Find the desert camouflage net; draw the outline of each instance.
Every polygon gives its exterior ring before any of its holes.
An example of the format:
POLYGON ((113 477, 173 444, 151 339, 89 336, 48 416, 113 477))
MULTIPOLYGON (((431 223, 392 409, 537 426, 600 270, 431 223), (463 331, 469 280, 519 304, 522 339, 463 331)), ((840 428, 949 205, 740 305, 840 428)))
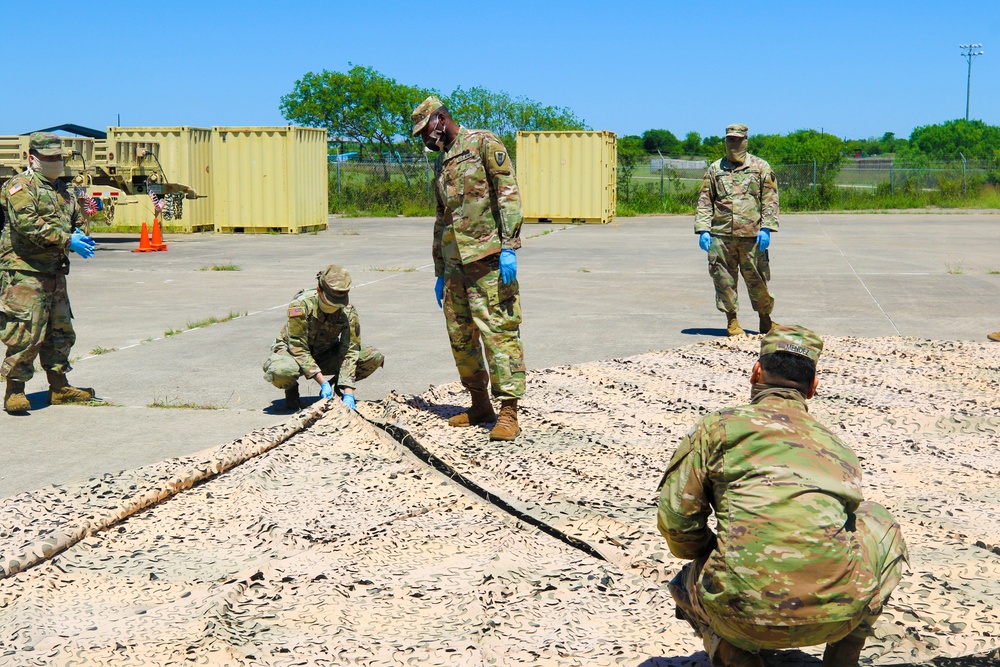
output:
MULTIPOLYGON (((525 433, 514 443, 489 443, 484 429, 450 429, 441 420, 467 403, 458 384, 436 388, 424 395, 359 406, 368 418, 405 427, 425 451, 534 521, 552 526, 552 537, 466 490, 412 455, 384 432, 335 403, 273 433, 261 433, 201 455, 79 485, 14 496, 0 503, 0 551, 7 578, 0 580, 0 665, 140 664, 289 665, 293 664, 572 665, 708 665, 687 624, 677 620, 662 581, 679 568, 655 530, 655 487, 677 439, 706 411, 745 400, 758 341, 744 337, 626 359, 531 372, 522 416, 525 433), (560 533, 585 541, 608 560, 604 562, 557 538, 560 533), (34 561, 12 566, 13 554, 38 554, 34 561), (114 525, 125 507, 146 507, 114 525), (213 477, 216 473, 252 453, 260 454, 213 477)), ((897 664, 994 651, 1000 641, 1000 614, 997 610, 1000 531, 995 448, 1000 428, 1000 346, 908 340, 830 338, 820 368, 821 392, 810 408, 863 456, 866 497, 885 504, 902 523, 911 550, 912 564, 865 655, 880 664, 897 664)), ((801 663, 801 652, 779 655, 781 664, 801 663)))

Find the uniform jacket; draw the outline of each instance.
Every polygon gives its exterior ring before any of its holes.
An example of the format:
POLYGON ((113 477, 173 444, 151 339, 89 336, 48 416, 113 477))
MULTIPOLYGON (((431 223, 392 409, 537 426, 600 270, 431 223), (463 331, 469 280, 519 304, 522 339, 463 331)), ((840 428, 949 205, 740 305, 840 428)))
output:
POLYGON ((444 276, 446 264, 459 266, 500 253, 502 249, 517 250, 521 245, 519 234, 522 220, 521 201, 509 155, 500 140, 490 131, 461 128, 452 144, 439 154, 435 166, 436 219, 434 232, 433 253, 436 277, 444 276))
POLYGON ((676 558, 694 559, 708 555, 697 592, 704 606, 712 613, 733 616, 762 625, 789 626, 821 622, 836 622, 855 617, 877 592, 878 580, 865 564, 864 545, 855 530, 855 512, 862 500, 860 463, 854 453, 840 439, 808 414, 804 398, 797 390, 759 385, 754 390, 750 404, 715 412, 699 421, 682 441, 670 462, 659 499, 658 527, 676 558), (713 512, 717 520, 717 534, 713 534, 706 521, 713 512))
POLYGON ((316 289, 308 289, 298 293, 288 307, 288 322, 279 334, 273 346, 277 349, 285 348, 298 363, 304 375, 310 379, 322 371, 316 359, 333 354, 344 354, 336 385, 339 387, 355 388, 356 368, 360 352, 360 327, 356 309, 350 304, 331 314, 320 311, 316 289))
POLYGON ((48 274, 69 273, 69 245, 74 228, 82 222, 82 216, 75 198, 62 180, 51 183, 34 172, 28 171, 10 178, 0 189, 0 203, 6 211, 7 223, 0 238, 0 269, 34 272, 48 274))
POLYGON ((779 200, 776 179, 773 171, 767 162, 749 153, 742 165, 733 164, 725 157, 712 163, 705 174, 698 201, 695 223, 695 234, 708 231, 717 236, 753 237, 757 235, 761 228, 778 231, 779 200))

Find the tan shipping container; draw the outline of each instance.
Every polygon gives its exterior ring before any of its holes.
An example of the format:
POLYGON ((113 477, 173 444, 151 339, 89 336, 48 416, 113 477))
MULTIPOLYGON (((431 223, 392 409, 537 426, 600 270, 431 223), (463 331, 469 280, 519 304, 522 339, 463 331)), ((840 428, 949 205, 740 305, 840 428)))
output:
POLYGON ((327 133, 323 129, 287 126, 283 127, 214 127, 212 147, 214 218, 216 232, 265 233, 275 231, 297 233, 327 229, 328 200, 327 133))
MULTIPOLYGON (((140 163, 136 157, 139 150, 149 150, 156 158, 168 181, 193 187, 199 196, 198 200, 182 200, 181 217, 159 215, 163 231, 182 232, 210 231, 214 230, 211 163, 212 157, 212 130, 205 128, 183 127, 108 127, 106 143, 98 148, 107 161, 126 168, 144 165, 154 166, 155 162, 149 164, 150 157, 140 163)), ((151 226, 156 215, 152 202, 146 193, 140 192, 120 197, 115 208, 113 226, 118 227, 139 228, 144 221, 151 226)))
POLYGON ((518 131, 516 142, 516 174, 522 201, 524 222, 569 222, 608 223, 614 218, 616 207, 617 165, 617 135, 608 131, 518 131))

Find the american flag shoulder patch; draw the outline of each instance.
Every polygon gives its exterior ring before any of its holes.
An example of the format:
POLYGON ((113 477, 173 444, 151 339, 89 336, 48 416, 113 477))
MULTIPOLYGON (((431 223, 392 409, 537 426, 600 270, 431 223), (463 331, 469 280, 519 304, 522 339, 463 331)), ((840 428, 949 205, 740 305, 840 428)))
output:
POLYGON ((288 317, 300 317, 304 315, 304 309, 301 307, 292 307, 294 308, 289 308, 288 313, 288 317))
POLYGON ((22 184, 20 183, 16 183, 9 188, 8 193, 10 195, 12 195, 16 193, 22 189, 22 184))

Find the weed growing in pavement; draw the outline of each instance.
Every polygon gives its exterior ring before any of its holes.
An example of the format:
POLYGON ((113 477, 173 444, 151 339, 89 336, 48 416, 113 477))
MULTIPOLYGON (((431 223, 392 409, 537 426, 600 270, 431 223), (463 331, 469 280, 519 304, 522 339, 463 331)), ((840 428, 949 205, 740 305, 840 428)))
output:
POLYGON ((175 329, 170 329, 164 332, 164 336, 167 337, 173 336, 179 334, 183 332, 183 330, 175 329))
POLYGON ((372 266, 367 268, 368 271, 377 272, 401 272, 403 273, 414 272, 418 269, 411 267, 376 267, 372 266))
POLYGON ((146 406, 150 408, 171 409, 208 410, 217 410, 224 408, 221 406, 210 404, 203 404, 188 402, 183 402, 178 399, 168 399, 170 398, 159 399, 154 396, 154 400, 146 406))
POLYGON ((237 265, 231 263, 229 264, 217 264, 203 266, 198 270, 202 271, 239 271, 242 269, 237 265))
POLYGON ((589 273, 590 271, 591 270, 582 267, 577 270, 580 272, 585 273, 589 273))
POLYGON ((101 355, 117 351, 117 348, 111 347, 112 348, 96 347, 89 351, 91 355, 101 355))
POLYGON ((205 319, 192 322, 188 322, 185 326, 189 329, 193 329, 200 328, 214 324, 226 322, 235 319, 247 316, 247 311, 240 312, 236 311, 230 311, 228 314, 220 318, 218 317, 210 317, 205 319))
POLYGON ((948 274, 956 275, 960 275, 965 273, 962 260, 954 264, 946 263, 946 269, 948 274))

